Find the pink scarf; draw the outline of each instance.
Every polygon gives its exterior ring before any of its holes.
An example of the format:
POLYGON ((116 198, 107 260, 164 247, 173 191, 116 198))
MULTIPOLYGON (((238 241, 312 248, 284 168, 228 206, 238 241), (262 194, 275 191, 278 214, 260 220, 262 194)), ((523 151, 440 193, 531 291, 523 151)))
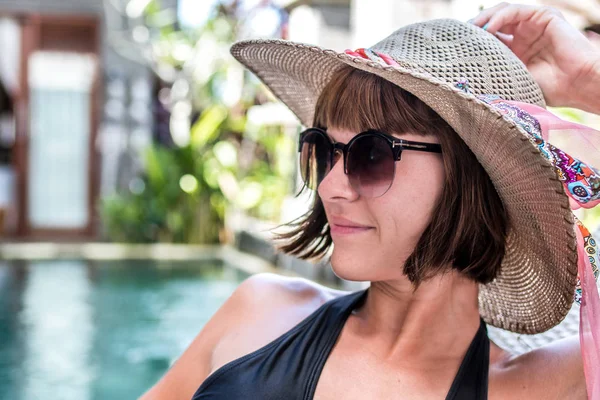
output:
MULTIPOLYGON (((560 173, 572 209, 591 208, 600 204, 600 170, 593 168, 591 164, 600 166, 600 132, 585 126, 563 120, 541 107, 525 103, 495 99, 487 102, 522 125, 518 120, 523 118, 522 114, 526 113, 539 123, 537 132, 541 137, 537 137, 535 128, 530 134, 543 153, 560 173), (517 107, 525 113, 514 112, 517 107)), ((596 283, 600 274, 598 269, 600 265, 598 248, 594 239, 590 233, 580 221, 576 219, 576 231, 578 243, 578 284, 575 297, 580 304, 580 341, 588 398, 592 400, 600 400, 600 297, 596 283)))

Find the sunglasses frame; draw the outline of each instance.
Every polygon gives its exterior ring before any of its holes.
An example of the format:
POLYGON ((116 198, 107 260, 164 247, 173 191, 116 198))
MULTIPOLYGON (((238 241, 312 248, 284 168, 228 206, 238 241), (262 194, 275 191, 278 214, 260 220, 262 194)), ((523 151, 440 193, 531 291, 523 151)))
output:
POLYGON ((336 142, 327 134, 326 130, 315 127, 307 129, 300 133, 299 139, 298 152, 302 153, 302 145, 305 138, 312 133, 316 133, 326 137, 333 147, 330 154, 330 164, 328 174, 334 166, 336 162, 335 157, 336 153, 341 153, 343 156, 343 165, 344 173, 348 176, 347 162, 348 154, 351 147, 357 140, 369 136, 375 136, 385 140, 391 148, 393 156, 394 162, 401 160, 401 155, 403 150, 409 150, 436 153, 442 153, 442 149, 440 144, 411 141, 397 138, 391 135, 381 131, 373 129, 361 132, 356 135, 346 144, 336 142))

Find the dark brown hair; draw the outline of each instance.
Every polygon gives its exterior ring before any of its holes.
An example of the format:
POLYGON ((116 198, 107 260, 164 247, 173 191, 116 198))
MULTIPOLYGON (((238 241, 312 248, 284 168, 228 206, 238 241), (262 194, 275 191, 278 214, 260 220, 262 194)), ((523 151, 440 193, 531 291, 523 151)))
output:
MULTIPOLYGON (((371 128, 390 133, 400 133, 409 132, 438 138, 443 150, 442 154, 445 171, 444 187, 434 214, 412 253, 404 264, 404 272, 415 285, 443 271, 444 266, 448 264, 477 282, 488 283, 497 275, 505 252, 506 236, 509 224, 508 215, 488 175, 471 151, 452 128, 432 109, 412 94, 380 77, 348 66, 337 71, 322 92, 317 102, 313 126, 323 128, 332 127, 359 132, 371 128)), ((309 212, 287 225, 291 230, 276 237, 288 240, 279 250, 305 259, 323 258, 332 243, 329 227, 320 197, 315 193, 313 207, 309 212)))

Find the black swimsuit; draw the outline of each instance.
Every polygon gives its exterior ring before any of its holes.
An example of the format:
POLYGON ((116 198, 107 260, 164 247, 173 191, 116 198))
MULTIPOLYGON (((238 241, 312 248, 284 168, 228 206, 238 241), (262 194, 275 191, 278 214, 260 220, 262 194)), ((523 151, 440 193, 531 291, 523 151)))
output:
MULTIPOLYGON (((192 400, 312 400, 321 371, 347 319, 353 310, 364 303, 368 289, 335 298, 327 302, 289 331, 265 346, 238 359, 232 361, 218 369, 205 380, 196 392, 192 400)), ((482 320, 480 327, 472 341, 445 400, 487 400, 490 344, 485 324, 482 320)), ((403 398, 399 393, 398 398, 403 398)))

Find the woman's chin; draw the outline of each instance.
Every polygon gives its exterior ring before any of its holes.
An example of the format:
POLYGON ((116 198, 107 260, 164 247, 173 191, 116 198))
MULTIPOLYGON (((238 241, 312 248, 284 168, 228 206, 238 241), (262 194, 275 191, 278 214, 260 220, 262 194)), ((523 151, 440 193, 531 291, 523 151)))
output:
POLYGON ((335 248, 331 256, 331 267, 336 276, 337 276, 341 279, 349 281, 371 281, 373 277, 373 270, 371 267, 372 259, 367 261, 367 257, 345 254, 336 253, 335 248))
POLYGON ((402 271, 402 262, 392 262, 389 260, 401 260, 405 259, 401 255, 397 254, 387 257, 380 253, 382 252, 372 251, 358 246, 353 249, 339 248, 333 248, 330 259, 331 268, 337 277, 348 281, 371 282, 404 279, 406 278, 402 271))

